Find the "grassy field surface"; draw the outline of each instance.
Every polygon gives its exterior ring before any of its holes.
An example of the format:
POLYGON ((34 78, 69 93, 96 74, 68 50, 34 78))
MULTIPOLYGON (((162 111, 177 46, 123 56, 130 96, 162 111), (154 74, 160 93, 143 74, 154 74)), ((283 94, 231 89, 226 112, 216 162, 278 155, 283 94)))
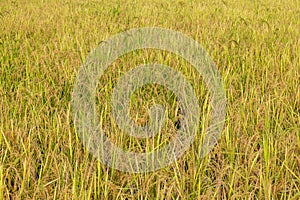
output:
POLYGON ((300 199, 300 0, 294 0, 209 0, 202 1, 174 0, 119 1, 55 0, 44 1, 24 0, 16 1, 0 0, 0 199, 183 199, 300 199), (226 122, 221 137, 212 152, 206 158, 200 159, 201 137, 207 128, 209 116, 209 95, 200 75, 183 59, 168 52, 150 49, 135 51, 116 60, 99 79, 97 98, 98 111, 103 129, 107 130, 110 139, 125 149, 140 152, 150 151, 166 143, 176 130, 175 126, 178 110, 177 101, 173 94, 161 86, 151 85, 138 90, 131 99, 131 113, 136 123, 145 124, 149 119, 147 110, 154 102, 164 104, 169 110, 168 123, 160 137, 140 141, 120 132, 113 124, 109 106, 112 90, 122 75, 139 64, 153 62, 168 65, 181 72, 189 80, 197 95, 198 103, 202 109, 198 132, 195 141, 185 155, 167 167, 151 173, 131 174, 108 168, 92 156, 83 145, 74 126, 71 103, 73 85, 78 71, 88 54, 104 40, 117 33, 137 27, 161 27, 181 32, 199 42, 207 51, 217 65, 226 88, 227 102, 226 122))

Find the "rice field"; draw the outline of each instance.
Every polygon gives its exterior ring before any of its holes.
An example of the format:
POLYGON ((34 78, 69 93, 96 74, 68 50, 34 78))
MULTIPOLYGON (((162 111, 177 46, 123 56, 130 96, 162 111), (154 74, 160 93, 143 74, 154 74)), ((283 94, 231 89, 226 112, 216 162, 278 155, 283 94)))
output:
POLYGON ((147 0, 143 1, 127 0, 97 1, 71 0, 16 0, 12 1, 2 0, 0 4, 0 199, 176 199, 300 199, 300 5, 300 0, 243 0, 207 0, 199 1, 177 0, 147 0), (201 110, 198 130, 193 143, 185 154, 169 166, 153 172, 143 173, 128 173, 107 167, 92 156, 82 142, 77 131, 72 110, 72 93, 75 80, 79 70, 91 51, 108 38, 118 33, 139 27, 159 27, 181 32, 199 43, 205 49, 217 66, 226 89, 227 107, 225 124, 218 142, 212 151, 204 158, 200 157, 201 143, 209 122, 209 93, 201 76, 190 64, 180 57, 169 52, 151 49, 138 50, 120 57, 110 65, 103 76, 99 77, 96 100, 97 110, 102 128, 107 132, 109 139, 123 149, 139 152, 147 152, 166 144, 177 129, 177 122, 180 112, 176 98, 173 93, 158 85, 148 85, 137 90, 131 97, 131 114, 135 123, 143 125, 149 121, 149 108, 155 103, 159 103, 168 108, 168 124, 157 137, 146 139, 134 138, 119 130, 111 116, 110 101, 113 89, 122 76, 139 64, 158 63, 168 65, 183 74, 193 87, 201 110))

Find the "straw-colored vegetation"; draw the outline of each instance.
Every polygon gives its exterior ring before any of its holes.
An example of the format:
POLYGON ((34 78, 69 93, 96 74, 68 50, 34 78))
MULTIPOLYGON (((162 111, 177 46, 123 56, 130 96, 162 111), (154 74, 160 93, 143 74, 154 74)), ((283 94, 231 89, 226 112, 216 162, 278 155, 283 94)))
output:
MULTIPOLYGON (((300 30, 300 0, 268 0, 264 1, 234 0, 210 0, 199 2, 184 0, 109 1, 63 0, 53 0, 47 1, 27 0, 15 1, 1 0, 0 5, 0 199, 214 199, 300 199, 300 30), (122 148, 140 151, 151 150, 155 146, 147 146, 149 143, 133 139, 125 134, 112 131, 109 103, 111 92, 119 77, 133 67, 144 63, 153 62, 170 65, 184 74, 194 87, 202 110, 198 133, 195 141, 186 154, 175 163, 161 170, 144 174, 130 174, 107 168, 90 155, 83 145, 75 130, 71 106, 71 96, 75 78, 80 67, 89 53, 102 41, 115 34, 132 28, 153 26, 166 28, 182 32, 196 40, 205 48, 217 65, 226 87, 227 103, 226 124, 218 143, 212 152, 203 159, 199 159, 200 139, 208 124, 208 94, 199 74, 182 59, 172 54, 155 50, 138 51, 118 59, 99 80, 98 106, 103 126, 110 134, 111 140, 117 142, 122 148)), ((158 146, 167 142, 168 134, 174 133, 178 109, 174 95, 163 88, 154 85, 143 88, 135 93, 132 98, 132 113, 137 123, 145 123, 149 119, 147 109, 154 101, 164 104, 170 110, 168 127, 158 146)))

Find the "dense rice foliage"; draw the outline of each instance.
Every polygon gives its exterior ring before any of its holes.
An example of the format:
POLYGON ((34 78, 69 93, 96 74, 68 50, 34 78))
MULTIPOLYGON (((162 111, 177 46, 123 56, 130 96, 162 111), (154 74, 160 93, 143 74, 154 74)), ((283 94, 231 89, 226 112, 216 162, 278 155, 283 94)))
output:
MULTIPOLYGON (((41 1, 33 0, 9 1, 0 1, 0 199, 213 199, 238 199, 242 198, 275 199, 300 199, 300 13, 300 0, 257 1, 239 0, 216 0, 197 2, 185 0, 107 1, 108 2, 79 0, 70 1, 60 0, 41 1), (200 75, 183 60, 170 53, 154 50, 144 50, 129 54, 117 60, 107 71, 105 76, 99 78, 98 104, 103 126, 110 134, 111 139, 124 148, 144 152, 148 142, 118 136, 118 131, 110 131, 112 122, 109 111, 109 100, 112 89, 121 75, 138 64, 153 62, 170 65, 184 74, 194 87, 203 111, 196 140, 187 153, 175 163, 161 170, 144 174, 129 174, 107 168, 90 155, 81 142, 74 127, 71 105, 72 89, 77 72, 87 56, 100 42, 117 33, 133 28, 154 26, 180 31, 196 40, 205 48, 217 65, 226 87, 227 105, 226 124, 219 142, 211 153, 203 159, 199 159, 201 134, 207 129, 208 95, 200 75)), ((132 102, 132 113, 137 123, 145 123, 148 119, 147 108, 153 103, 152 98, 170 109, 170 122, 161 141, 162 145, 174 131, 178 108, 174 96, 163 88, 154 85, 143 88, 135 93, 132 102)))

